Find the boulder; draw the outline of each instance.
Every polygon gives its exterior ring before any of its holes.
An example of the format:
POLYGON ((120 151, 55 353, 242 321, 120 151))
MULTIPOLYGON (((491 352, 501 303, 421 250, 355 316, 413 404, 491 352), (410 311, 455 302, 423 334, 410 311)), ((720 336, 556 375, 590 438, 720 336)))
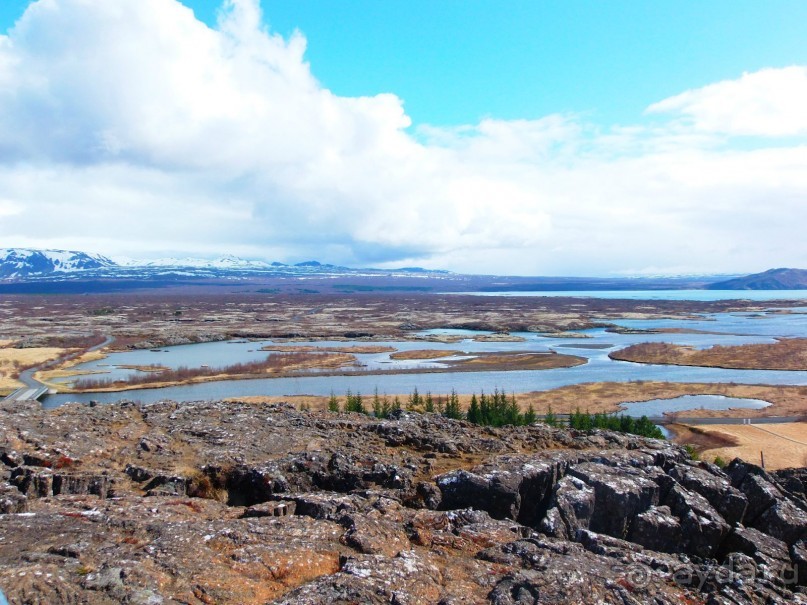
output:
POLYGON ((753 528, 735 527, 728 535, 721 549, 725 553, 741 553, 750 557, 758 564, 763 564, 773 567, 790 564, 790 559, 788 545, 781 541, 753 528))
POLYGON ((27 498, 19 489, 7 483, 0 483, 0 514, 11 514, 24 512, 27 508, 27 498))
POLYGON ((544 533, 557 537, 569 537, 574 536, 577 529, 589 528, 595 505, 595 490, 584 481, 574 476, 569 475, 558 481, 554 488, 550 508, 541 523, 540 528, 544 533))
POLYGON ((23 493, 30 498, 41 498, 53 495, 53 473, 49 470, 36 467, 24 466, 20 466, 13 469, 11 476, 10 483, 15 486, 23 493))
POLYGON ((639 472, 631 472, 632 469, 621 468, 617 470, 598 463, 583 463, 570 469, 569 474, 578 478, 594 490, 594 509, 591 515, 589 526, 592 531, 623 539, 627 536, 634 517, 659 503, 659 486, 639 472))
POLYGON ((555 453, 542 456, 500 456, 470 471, 458 470, 436 477, 436 483, 441 492, 441 509, 446 510, 471 507, 486 511, 495 519, 509 518, 529 527, 537 527, 549 507, 554 486, 564 475, 570 463, 576 458, 563 453, 555 453))
POLYGON ((792 562, 794 574, 796 578, 797 583, 802 586, 807 586, 807 541, 801 539, 800 541, 792 545, 789 550, 790 558, 792 562))
POLYGON ((699 494, 687 490, 679 485, 675 485, 668 495, 664 503, 679 520, 683 539, 681 545, 683 552, 705 558, 713 558, 730 527, 705 498, 699 494))
POLYGON ((636 516, 632 524, 628 538, 630 542, 634 542, 652 550, 669 553, 676 553, 681 549, 682 535, 681 523, 677 517, 673 516, 669 506, 652 507, 636 516))
MULTIPOLYGON (((294 514, 320 520, 329 520, 338 521, 344 514, 365 509, 370 505, 367 500, 357 495, 349 495, 333 492, 314 492, 306 494, 299 494, 281 493, 273 495, 272 499, 268 505, 273 507, 278 501, 294 507, 294 514)), ((249 508, 254 509, 255 505, 249 508)))
POLYGON ((481 476, 465 470, 457 470, 436 478, 437 485, 441 492, 440 510, 450 510, 471 507, 488 512, 493 518, 500 519, 508 518, 515 519, 518 515, 521 503, 519 491, 520 477, 510 473, 497 473, 494 477, 486 476, 481 476))
POLYGON ((759 475, 748 473, 739 484, 739 488, 747 498, 748 502, 748 506, 743 521, 744 525, 753 525, 760 516, 779 501, 785 499, 784 493, 773 483, 769 481, 764 477, 759 475))
POLYGON ((112 491, 114 483, 113 479, 107 475, 86 473, 80 474, 68 474, 56 473, 53 477, 53 495, 94 495, 104 498, 108 497, 112 491))
POLYGON ((795 543, 807 535, 807 514, 788 500, 781 500, 776 502, 760 515, 752 526, 790 545, 795 543))
POLYGON ((374 518, 370 516, 361 514, 350 514, 345 516, 340 520, 340 524, 348 529, 342 539, 345 544, 364 554, 379 554, 388 557, 395 557, 404 550, 408 550, 411 546, 406 534, 401 529, 400 525, 383 518, 374 518))
POLYGON ((730 526, 742 522, 748 505, 748 499, 741 491, 732 486, 728 478, 715 467, 710 469, 690 465, 678 464, 669 471, 669 475, 684 487, 705 497, 714 508, 730 526))
POLYGON ((296 503, 292 501, 284 501, 271 501, 255 505, 247 508, 242 515, 242 518, 261 517, 282 517, 294 515, 296 510, 296 503))

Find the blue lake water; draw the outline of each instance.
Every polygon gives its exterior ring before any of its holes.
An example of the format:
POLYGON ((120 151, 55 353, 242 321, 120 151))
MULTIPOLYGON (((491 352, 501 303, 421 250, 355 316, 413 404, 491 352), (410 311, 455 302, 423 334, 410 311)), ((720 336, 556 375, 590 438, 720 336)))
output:
POLYGON ((807 300, 807 290, 650 290, 629 290, 599 291, 523 291, 475 292, 446 293, 491 297, 501 296, 508 297, 526 296, 535 297, 576 297, 610 299, 653 300, 683 300, 696 301, 745 300, 759 301, 774 300, 807 300))
POLYGON ((651 417, 657 417, 669 412, 678 412, 701 409, 720 410, 732 408, 739 409, 760 409, 770 406, 769 402, 756 399, 727 397, 718 395, 686 395, 668 399, 657 399, 641 402, 624 403, 625 414, 636 417, 646 416, 651 417))
MULTIPOLYGON (((629 334, 610 333, 601 328, 581 331, 582 338, 556 338, 534 333, 516 333, 524 342, 477 342, 471 339, 485 333, 462 330, 434 330, 420 334, 427 339, 441 334, 462 337, 459 343, 441 343, 429 341, 353 342, 334 341, 296 342, 291 344, 316 346, 385 345, 401 350, 430 349, 459 351, 472 355, 484 352, 547 352, 553 350, 586 358, 586 364, 570 368, 525 371, 430 373, 416 371, 432 369, 441 365, 439 360, 392 361, 388 353, 356 355, 364 370, 404 369, 417 373, 361 375, 319 376, 314 374, 272 379, 232 380, 158 389, 141 389, 118 393, 68 394, 48 395, 44 401, 45 407, 54 407, 70 401, 112 402, 123 398, 146 402, 164 400, 187 401, 257 395, 315 395, 342 394, 347 390, 368 394, 377 389, 380 393, 405 394, 416 388, 422 392, 445 393, 455 389, 460 393, 492 391, 495 387, 510 392, 538 391, 587 382, 649 380, 680 382, 732 382, 750 384, 807 385, 807 371, 741 370, 638 364, 610 360, 608 352, 639 342, 668 342, 704 348, 709 346, 775 342, 775 336, 807 336, 807 313, 727 313, 703 315, 694 320, 622 320, 611 322, 634 329, 682 328, 718 332, 707 334, 671 333, 629 334)), ((259 350, 271 341, 257 342, 233 341, 167 347, 158 351, 135 351, 112 354, 106 359, 81 365, 79 369, 109 372, 98 377, 119 379, 134 372, 118 366, 161 364, 172 368, 201 366, 220 367, 239 362, 260 360, 273 353, 259 350)))

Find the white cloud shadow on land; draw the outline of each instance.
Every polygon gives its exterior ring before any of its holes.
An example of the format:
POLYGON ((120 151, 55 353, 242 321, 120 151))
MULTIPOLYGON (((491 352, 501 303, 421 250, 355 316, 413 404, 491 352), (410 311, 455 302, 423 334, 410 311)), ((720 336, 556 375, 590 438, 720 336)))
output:
POLYGON ((297 260, 308 257, 347 264, 419 264, 471 272, 599 274, 627 270, 725 271, 762 269, 775 264, 807 265, 807 250, 800 232, 807 216, 807 163, 805 113, 793 108, 807 106, 805 68, 772 69, 678 95, 650 106, 651 125, 599 127, 577 116, 555 115, 532 121, 484 120, 478 124, 444 128, 421 125, 412 132, 401 99, 392 94, 353 98, 335 96, 313 77, 304 57, 306 41, 300 33, 286 40, 264 28, 257 0, 231 0, 223 7, 218 28, 210 29, 174 0, 38 0, 0 43, 0 237, 5 245, 56 246, 127 255, 236 253, 248 257, 297 260), (733 135, 765 135, 752 144, 734 145, 733 135))

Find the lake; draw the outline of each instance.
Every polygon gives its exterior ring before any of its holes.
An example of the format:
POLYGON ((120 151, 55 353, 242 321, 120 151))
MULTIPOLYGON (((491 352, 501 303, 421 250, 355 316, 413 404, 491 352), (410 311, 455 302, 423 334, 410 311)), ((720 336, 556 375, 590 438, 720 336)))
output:
MULTIPOLYGON (((415 388, 422 392, 446 393, 454 389, 461 393, 487 391, 497 388, 510 392, 538 391, 587 382, 646 380, 661 380, 675 382, 732 382, 750 384, 807 385, 807 371, 742 370, 639 364, 610 360, 608 352, 639 342, 660 341, 705 348, 716 344, 733 345, 774 342, 776 336, 807 336, 807 313, 725 313, 701 315, 697 320, 628 320, 612 322, 625 327, 637 329, 686 328, 719 332, 707 334, 672 333, 630 334, 609 333, 602 328, 580 331, 581 338, 556 338, 534 333, 513 333, 524 338, 524 342, 475 342, 472 338, 486 333, 463 330, 434 330, 421 333, 425 338, 437 334, 448 334, 463 337, 459 343, 439 343, 427 341, 353 342, 296 342, 292 344, 321 346, 386 345, 402 350, 423 349, 457 350, 470 354, 503 351, 532 352, 555 350, 584 357, 588 363, 575 367, 546 370, 446 373, 428 373, 322 376, 314 374, 272 379, 231 380, 157 389, 141 389, 118 393, 64 394, 48 395, 42 403, 47 407, 55 407, 70 401, 87 402, 91 400, 110 402, 122 399, 151 402, 167 399, 187 401, 261 395, 328 395, 332 392, 340 395, 349 390, 370 395, 376 388, 380 393, 407 394, 415 388)), ((239 362, 259 360, 270 354, 259 349, 270 342, 231 341, 167 347, 158 351, 132 351, 112 354, 106 359, 78 366, 81 370, 108 371, 106 377, 124 378, 134 371, 119 366, 160 364, 170 367, 220 367, 239 362)), ((356 355, 366 369, 429 369, 440 366, 440 361, 391 361, 388 353, 356 355)))
POLYGON ((779 300, 807 300, 807 290, 626 290, 604 291, 590 290, 592 291, 494 291, 453 292, 445 294, 457 294, 492 297, 502 296, 507 297, 529 296, 534 297, 576 297, 610 299, 651 300, 684 300, 705 302, 727 300, 747 300, 756 301, 779 300))

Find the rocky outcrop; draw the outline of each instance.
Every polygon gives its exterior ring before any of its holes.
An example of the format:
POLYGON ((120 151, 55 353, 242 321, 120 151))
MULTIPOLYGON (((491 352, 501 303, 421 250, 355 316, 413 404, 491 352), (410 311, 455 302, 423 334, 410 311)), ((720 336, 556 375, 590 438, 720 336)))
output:
POLYGON ((0 584, 13 603, 182 603, 199 604, 452 603, 708 604, 807 603, 801 585, 807 584, 807 505, 804 470, 770 473, 736 460, 725 471, 691 459, 673 444, 605 432, 580 433, 541 426, 484 428, 435 416, 402 412, 384 422, 366 416, 299 412, 287 406, 212 402, 193 404, 68 406, 49 413, 30 405, 0 411, 0 584))

